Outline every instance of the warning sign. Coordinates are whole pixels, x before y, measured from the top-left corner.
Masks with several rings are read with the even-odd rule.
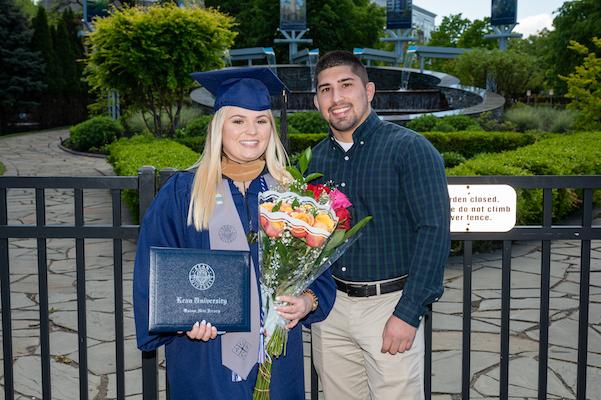
[[[516,192],[510,185],[448,185],[449,190],[451,217],[451,232],[505,232],[510,230],[515,226],[516,218]]]

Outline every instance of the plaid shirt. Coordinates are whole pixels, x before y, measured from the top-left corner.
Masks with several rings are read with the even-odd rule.
[[[380,120],[374,111],[353,134],[353,145],[347,153],[343,150],[331,134],[314,148],[309,172],[320,172],[324,174],[322,181],[330,180],[348,196],[353,205],[351,209],[352,221],[357,221],[370,214],[374,218],[363,230],[363,235],[338,261],[333,267],[333,274],[343,280],[361,282],[382,280],[409,275],[400,300],[393,314],[413,326],[418,326],[430,303],[438,300],[443,291],[443,273],[450,247],[450,217],[448,192],[443,162],[438,152],[423,136],[401,126]]]

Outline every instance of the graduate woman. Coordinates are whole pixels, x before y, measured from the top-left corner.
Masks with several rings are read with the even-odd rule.
[[[214,113],[200,161],[188,171],[177,173],[166,182],[145,215],[141,227],[135,262],[134,281],[134,304],[137,344],[142,351],[149,351],[165,345],[167,373],[172,400],[212,399],[235,400],[251,399],[261,356],[261,310],[258,281],[260,271],[256,233],[258,229],[258,194],[288,177],[285,167],[285,152],[279,139],[271,111],[271,95],[281,94],[285,86],[268,68],[234,68],[192,74],[193,78],[215,95]],[[198,321],[186,332],[166,334],[150,334],[148,328],[149,280],[149,246],[225,250],[250,250],[252,262],[251,289],[251,332],[217,334],[220,326],[213,326],[210,321]],[[324,320],[332,307],[335,296],[335,285],[328,270],[300,296],[283,298],[290,304],[280,308],[281,315],[291,322],[286,355],[274,360],[271,385],[271,400],[304,400],[303,348],[300,322],[305,325]]]

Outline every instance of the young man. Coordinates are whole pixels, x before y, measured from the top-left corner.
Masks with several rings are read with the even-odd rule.
[[[327,319],[312,327],[314,358],[327,400],[345,399],[416,400],[424,398],[424,348],[423,317],[431,303],[438,300],[443,291],[443,271],[450,247],[448,191],[443,162],[439,154],[423,136],[401,126],[382,121],[371,108],[376,86],[369,81],[365,67],[350,52],[334,51],[323,56],[317,64],[315,73],[316,91],[314,103],[330,127],[330,135],[314,148],[310,171],[324,173],[324,180],[331,180],[350,198],[354,222],[370,214],[374,219],[363,229],[363,236],[341,257],[332,270],[338,289],[335,305]]]

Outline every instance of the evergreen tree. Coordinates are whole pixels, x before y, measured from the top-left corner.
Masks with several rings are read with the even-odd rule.
[[[70,49],[75,67],[75,74],[72,81],[67,84],[72,86],[75,91],[82,93],[87,93],[87,87],[83,80],[84,60],[85,56],[83,42],[81,32],[81,26],[79,18],[75,15],[71,9],[67,8],[63,13],[61,18],[67,33],[70,44]]]
[[[32,22],[34,32],[31,41],[31,46],[33,50],[39,52],[46,67],[42,77],[42,81],[46,85],[48,93],[57,93],[61,90],[60,83],[60,74],[57,59],[53,48],[51,28],[49,27],[47,14],[44,7],[38,5],[38,11]]]
[[[0,0],[0,50],[0,133],[6,132],[9,115],[14,112],[35,105],[28,98],[27,93],[34,91],[43,90],[43,85],[40,78],[43,69],[43,63],[38,53],[34,52],[28,47],[32,34],[27,18],[21,9],[16,6],[12,0]]]
[[[54,51],[60,64],[61,80],[61,88],[63,93],[70,94],[77,92],[79,88],[79,82],[80,76],[78,72],[75,50],[73,48],[73,44],[64,20],[60,19],[56,27],[53,31],[54,35],[53,46],[54,44]]]

